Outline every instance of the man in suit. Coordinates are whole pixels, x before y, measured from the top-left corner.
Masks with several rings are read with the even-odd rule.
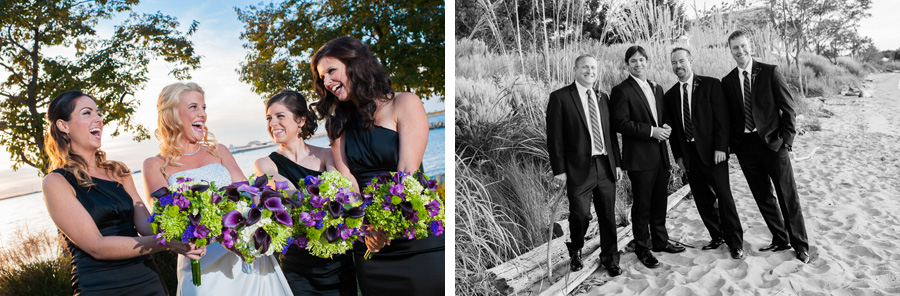
[[[582,55],[575,60],[575,82],[551,93],[549,99],[546,118],[548,151],[554,178],[566,184],[570,212],[569,221],[571,240],[567,245],[571,260],[570,265],[572,271],[579,271],[583,266],[581,259],[581,250],[591,217],[590,207],[592,200],[598,218],[601,247],[600,261],[611,277],[620,275],[614,207],[616,196],[615,182],[622,171],[618,167],[619,159],[618,140],[609,120],[608,96],[595,88],[595,83],[599,75],[596,59],[589,55]]]
[[[807,236],[789,154],[796,131],[795,122],[794,101],[781,74],[775,66],[755,61],[751,58],[752,47],[748,38],[742,31],[736,31],[728,37],[728,44],[737,67],[722,79],[723,89],[729,102],[730,124],[731,128],[730,146],[737,156],[742,170],[761,213],[773,237],[770,245],[760,249],[760,251],[780,251],[794,248],[798,259],[806,264],[809,260]],[[774,186],[776,195],[771,194]]]
[[[623,139],[622,156],[622,168],[627,171],[631,181],[634,200],[632,210],[633,229],[636,255],[641,262],[649,268],[659,267],[659,262],[650,251],[676,253],[684,251],[684,246],[670,244],[665,224],[667,197],[667,186],[670,176],[668,151],[666,143],[672,129],[663,123],[664,113],[662,88],[645,77],[648,58],[645,50],[639,46],[632,46],[626,50],[625,60],[630,76],[611,90],[611,100],[614,130],[622,134]]]
[[[715,78],[696,75],[692,70],[692,58],[689,49],[678,47],[670,53],[673,70],[679,80],[665,95],[666,122],[672,127],[670,142],[676,162],[688,176],[688,181],[700,216],[712,239],[702,250],[716,249],[724,243],[729,246],[732,258],[739,259],[744,257],[742,237],[743,233],[730,186],[727,159],[729,132],[727,104],[719,80]]]

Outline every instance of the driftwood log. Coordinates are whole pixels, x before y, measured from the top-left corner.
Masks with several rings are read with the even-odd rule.
[[[569,258],[565,243],[568,239],[568,222],[564,220],[554,223],[551,241],[513,259],[488,270],[488,279],[497,292],[504,294],[522,294],[563,295],[570,292],[582,282],[599,267],[600,240],[596,225],[595,216],[590,225],[581,256],[585,266],[580,272],[569,272]],[[617,229],[618,238],[617,242],[619,251],[632,239],[632,226],[628,225]],[[668,197],[667,212],[675,207],[690,191],[688,186],[684,186]],[[548,271],[548,255],[551,262]],[[552,269],[552,273],[547,272]]]

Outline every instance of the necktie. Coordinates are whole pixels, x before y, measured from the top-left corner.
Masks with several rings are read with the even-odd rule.
[[[687,83],[682,83],[683,104],[682,102],[683,110],[683,121],[685,137],[685,141],[689,141],[693,138],[692,129],[692,120],[689,101],[688,96]]]
[[[752,115],[752,105],[750,93],[750,82],[747,71],[743,71],[743,91],[744,103],[745,127],[748,131],[754,131],[755,125]]]
[[[589,99],[589,105],[588,107],[589,111],[591,130],[593,131],[592,136],[591,134],[596,150],[602,152],[604,151],[604,147],[602,133],[599,123],[600,118],[599,117],[598,110],[599,106],[590,89],[586,92]]]

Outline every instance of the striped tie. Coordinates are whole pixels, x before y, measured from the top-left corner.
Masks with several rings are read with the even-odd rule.
[[[693,137],[692,130],[692,120],[689,101],[688,96],[687,83],[683,83],[682,86],[683,102],[682,107],[683,105],[683,118],[685,138],[686,141],[690,141]]]
[[[602,131],[599,124],[600,119],[597,110],[599,106],[596,101],[591,90],[587,90],[587,94],[589,99],[589,112],[591,129],[593,132],[592,137],[596,150],[602,153],[604,150],[604,146],[602,136]]]
[[[750,86],[750,82],[747,71],[743,71],[743,91],[744,103],[745,127],[748,131],[753,131],[755,128],[755,124],[752,115],[752,105],[750,93],[751,91]]]

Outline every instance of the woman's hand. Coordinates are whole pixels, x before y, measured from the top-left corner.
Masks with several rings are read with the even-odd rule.
[[[365,237],[365,242],[367,247],[369,251],[378,253],[385,245],[390,245],[390,241],[385,234],[381,232],[374,229],[374,226],[370,225],[366,225],[363,227],[367,227],[368,232]]]
[[[198,247],[192,243],[186,244],[176,240],[171,240],[166,243],[167,248],[172,251],[185,256],[193,260],[199,260],[206,252],[206,246],[202,247]]]

